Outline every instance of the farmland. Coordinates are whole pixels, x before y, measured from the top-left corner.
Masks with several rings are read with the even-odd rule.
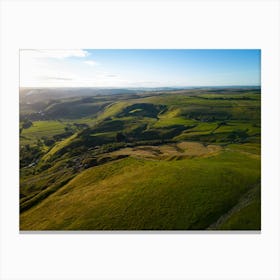
[[[260,88],[251,88],[213,88],[152,90],[129,90],[97,93],[84,90],[76,94],[72,91],[68,94],[64,89],[63,94],[34,93],[33,99],[25,88],[20,95],[20,230],[224,230],[259,230],[261,226],[261,184],[261,99]]]

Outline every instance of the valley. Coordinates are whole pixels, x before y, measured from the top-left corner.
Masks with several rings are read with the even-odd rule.
[[[261,95],[259,87],[234,87],[232,88],[150,89],[79,90],[53,89],[49,91],[40,89],[20,89],[20,230],[225,230],[261,230]]]

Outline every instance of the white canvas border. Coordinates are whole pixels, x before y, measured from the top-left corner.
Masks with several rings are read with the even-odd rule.
[[[279,239],[280,234],[279,183],[279,76],[279,2],[267,0],[252,1],[130,1],[21,1],[1,1],[1,175],[1,221],[1,279],[174,279],[280,279],[280,264]],[[18,50],[25,48],[61,49],[86,48],[186,48],[190,49],[219,48],[253,48],[262,50],[262,234],[138,234],[51,234],[25,235],[19,233],[18,222],[18,81]]]

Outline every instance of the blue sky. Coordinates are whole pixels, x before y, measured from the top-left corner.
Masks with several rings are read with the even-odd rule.
[[[24,87],[92,87],[168,87],[177,86],[181,87],[188,86],[227,86],[250,85],[260,85],[260,50],[151,50],[101,50],[80,49],[76,50],[20,50],[20,84]]]

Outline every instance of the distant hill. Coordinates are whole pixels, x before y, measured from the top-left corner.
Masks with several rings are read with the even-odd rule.
[[[126,94],[133,94],[149,92],[153,93],[157,92],[188,91],[192,92],[200,90],[212,92],[221,92],[225,93],[228,92],[238,92],[246,90],[260,91],[260,87],[253,86],[241,87],[231,86],[233,87],[168,87],[146,88],[142,87],[134,88],[95,88],[91,87],[87,88],[84,87],[80,88],[76,87],[66,88],[30,88],[24,87],[20,88],[19,92],[20,102],[23,103],[35,103],[40,101],[44,101],[54,99],[60,99],[74,97],[83,97],[101,95]]]
[[[28,102],[33,103],[46,100],[53,99],[58,99],[74,97],[82,97],[99,95],[122,94],[130,94],[137,93],[139,90],[122,89],[122,88],[117,89],[103,88],[20,88],[20,102]]]

